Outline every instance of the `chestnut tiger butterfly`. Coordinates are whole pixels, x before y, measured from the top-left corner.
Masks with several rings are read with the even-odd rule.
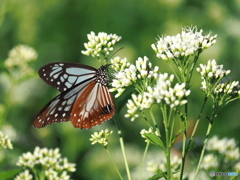
[[[100,124],[105,121],[113,117],[115,113],[115,106],[112,95],[109,91],[108,85],[109,77],[107,73],[108,69],[108,65],[103,66],[98,69],[85,65],[81,64],[73,63],[66,63],[59,62],[55,63],[51,63],[44,66],[38,72],[40,77],[48,84],[58,89],[61,93],[53,99],[42,109],[33,122],[33,126],[37,128],[41,128],[47,125],[58,122],[71,121],[74,127],[82,129],[88,129]]]

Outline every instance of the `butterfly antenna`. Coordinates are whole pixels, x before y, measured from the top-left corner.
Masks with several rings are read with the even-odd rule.
[[[120,48],[109,57],[108,60],[110,59],[117,53],[125,47],[122,47]]]

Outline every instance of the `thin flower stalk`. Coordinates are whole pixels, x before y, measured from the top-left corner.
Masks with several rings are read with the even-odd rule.
[[[203,146],[200,157],[198,163],[194,178],[194,180],[196,180],[199,172],[199,170],[201,166],[201,165],[204,155],[206,148],[207,143],[209,138],[209,135],[213,126],[213,123],[209,123],[208,128],[206,133],[206,137],[204,141]]]

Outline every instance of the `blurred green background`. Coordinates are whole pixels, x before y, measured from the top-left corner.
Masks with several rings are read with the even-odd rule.
[[[97,60],[80,54],[84,48],[83,43],[87,41],[87,34],[91,31],[97,32],[115,33],[123,38],[116,49],[123,47],[125,48],[116,54],[122,57],[127,57],[132,63],[139,57],[148,56],[154,65],[160,66],[161,72],[169,72],[168,66],[161,60],[156,58],[155,54],[151,48],[151,44],[156,42],[157,37],[165,34],[174,35],[181,32],[181,28],[185,26],[196,26],[207,34],[212,30],[212,34],[218,34],[217,43],[204,52],[200,57],[199,63],[205,63],[210,59],[216,59],[219,64],[224,64],[225,69],[231,69],[232,80],[239,80],[240,74],[240,0],[223,0],[219,1],[211,0],[206,1],[198,0],[108,0],[101,1],[85,0],[0,0],[0,61],[7,59],[9,50],[19,44],[25,44],[34,48],[38,53],[38,60],[32,65],[36,71],[42,66],[48,63],[59,61],[84,63],[98,68]],[[1,161],[0,170],[13,168],[18,156],[27,151],[33,151],[35,146],[52,148],[59,147],[62,154],[77,164],[77,171],[73,174],[72,179],[112,179],[117,176],[113,170],[109,161],[101,148],[92,146],[89,139],[92,132],[106,128],[117,131],[112,120],[90,130],[81,130],[73,128],[70,122],[48,126],[43,129],[35,129],[31,125],[36,115],[46,103],[58,94],[57,90],[47,85],[37,76],[21,85],[14,90],[14,95],[11,99],[9,111],[2,127],[13,140],[14,147],[13,151],[8,151],[11,155],[7,162]],[[140,130],[146,127],[142,119],[131,122],[123,117],[124,112],[117,112],[124,132],[123,136],[127,144],[128,154],[133,169],[140,161],[144,143],[139,134]],[[240,101],[228,104],[219,115],[214,125],[212,133],[222,137],[233,137],[240,141],[239,131],[240,123]],[[192,95],[190,99],[190,119],[195,120],[203,100],[203,94],[199,89],[200,79],[196,73],[193,80],[194,84]],[[119,164],[123,164],[120,154],[117,136],[110,138],[111,147]],[[198,136],[203,138],[207,127],[207,121],[203,120],[198,131]],[[6,87],[0,87],[1,100],[5,95],[3,89]],[[1,86],[7,86],[4,82]]]

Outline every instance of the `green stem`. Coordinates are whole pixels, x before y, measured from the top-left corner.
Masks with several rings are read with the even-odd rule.
[[[159,137],[161,137],[161,135],[160,131],[156,122],[156,120],[153,114],[152,108],[151,107],[149,113],[150,111],[150,115],[152,119],[154,126],[156,129],[158,133]]]
[[[6,121],[8,115],[10,110],[11,104],[11,100],[12,92],[15,86],[15,84],[13,78],[12,79],[9,75],[8,77],[11,84],[10,88],[9,86],[9,91],[8,89],[6,96],[5,94],[4,105],[5,107],[3,108],[5,108],[1,117],[0,118],[0,127],[2,127],[4,123],[4,121]]]
[[[110,152],[107,148],[105,148],[108,154],[110,159],[111,159],[113,165],[118,175],[121,180],[124,180],[116,165],[112,156]]]
[[[192,65],[189,72],[189,79],[187,79],[186,86],[187,89],[189,89],[190,83],[193,73],[194,68],[198,59],[200,54],[202,51],[198,51],[198,53],[194,58]]]
[[[205,96],[203,104],[198,117],[195,124],[193,131],[191,135],[189,143],[188,144],[188,148],[189,146],[192,142],[194,138],[195,132],[196,134],[196,130],[197,128],[199,123],[202,116],[203,111],[205,106],[208,99],[208,98],[209,97]]]
[[[121,130],[118,130],[120,144],[123,155],[125,166],[128,178],[128,180],[131,180],[131,177],[129,168],[126,156],[125,148],[122,136]]]
[[[126,173],[127,171],[128,180],[131,180],[131,177],[129,168],[126,156],[125,148],[123,139],[122,134],[122,133],[119,126],[118,119],[115,119],[116,124],[117,126],[119,138],[119,140],[122,152],[125,165]]]
[[[147,142],[146,145],[143,156],[141,164],[140,171],[139,180],[141,179],[144,166],[144,163],[146,156],[150,143],[151,142]]]
[[[169,119],[167,117],[167,112],[166,105],[165,107],[161,107],[163,115],[163,120],[165,129],[166,137],[166,146],[165,153],[167,164],[167,179],[170,180],[171,180],[172,175],[171,166],[171,143],[169,129]]]
[[[185,114],[183,122],[184,124],[183,142],[182,149],[182,161],[180,169],[180,180],[182,180],[183,176],[184,169],[185,165],[185,163],[187,152],[187,142],[186,144],[187,140],[187,122],[188,106],[186,102],[185,107]],[[185,99],[187,100],[187,96]]]
[[[203,159],[204,154],[206,149],[206,145],[208,140],[211,129],[213,125],[213,124],[211,121],[208,126],[208,127],[205,140],[204,141],[203,147],[199,160],[195,174],[194,179],[195,180],[196,180],[200,167]]]

